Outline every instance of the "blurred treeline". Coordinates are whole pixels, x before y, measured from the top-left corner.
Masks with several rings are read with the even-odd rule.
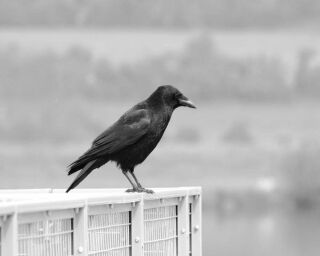
[[[310,65],[314,55],[311,50],[306,49],[299,54],[297,67],[295,73],[290,81],[285,77],[284,66],[280,59],[264,57],[249,57],[245,59],[238,59],[225,56],[216,48],[210,37],[203,35],[191,41],[182,51],[139,61],[133,64],[125,64],[118,66],[111,65],[107,59],[97,59],[92,56],[91,52],[81,48],[73,48],[63,55],[49,52],[38,55],[20,55],[18,50],[13,47],[0,51],[0,100],[8,99],[35,100],[35,92],[38,99],[55,98],[75,98],[87,100],[115,100],[124,99],[131,100],[148,94],[159,84],[174,84],[183,91],[187,91],[191,98],[202,101],[223,100],[278,101],[290,101],[299,99],[312,98],[318,99],[320,95],[320,88],[317,83],[320,79],[320,66]]]
[[[318,14],[320,10],[320,2],[316,0],[255,0],[257,1],[219,0],[183,1],[159,0],[154,1],[144,0],[132,0],[128,1],[108,0],[57,0],[53,1],[47,0],[31,0],[27,1],[21,0],[14,1],[10,0],[0,0],[0,24],[4,26],[59,26],[84,26],[141,27],[157,27],[166,28],[183,27],[188,28],[199,27],[222,28],[239,28],[284,27],[312,25],[317,26],[319,25],[320,18]]]

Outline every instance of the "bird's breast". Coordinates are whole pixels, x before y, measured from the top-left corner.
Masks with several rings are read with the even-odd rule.
[[[119,152],[118,154],[114,155],[112,160],[116,161],[119,166],[124,170],[128,170],[139,164],[143,162],[154,149],[157,145],[161,139],[171,117],[162,116],[158,116],[155,118],[153,118],[150,124],[150,128],[146,134],[139,140],[135,143],[127,147]]]

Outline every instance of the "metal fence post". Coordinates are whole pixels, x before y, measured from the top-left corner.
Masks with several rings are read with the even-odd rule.
[[[2,241],[2,255],[5,256],[17,256],[18,254],[18,227],[17,214],[15,211],[14,213],[8,216],[4,216],[2,230],[2,237],[1,235]]]
[[[143,256],[144,250],[144,205],[143,196],[141,196],[141,201],[132,203],[131,222],[132,227],[131,231],[132,251],[132,256]]]
[[[178,211],[178,228],[177,232],[178,238],[178,256],[187,256],[189,253],[189,232],[188,234],[189,227],[188,222],[189,224],[189,196],[187,195],[179,198]]]
[[[86,202],[84,207],[79,208],[75,209],[74,228],[74,255],[80,255],[84,256],[88,255],[88,207],[87,202]]]
[[[195,195],[194,198],[192,206],[192,255],[195,256],[202,256],[202,202],[201,195]]]

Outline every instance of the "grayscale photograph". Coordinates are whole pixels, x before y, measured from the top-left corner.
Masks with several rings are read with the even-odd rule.
[[[320,2],[316,0],[205,0],[193,1],[151,0],[0,0],[0,256],[315,256],[320,254]]]

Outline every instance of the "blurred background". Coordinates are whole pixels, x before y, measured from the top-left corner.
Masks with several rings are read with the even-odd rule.
[[[205,256],[268,256],[317,256],[320,250],[320,84],[320,2],[316,0],[258,0],[254,1],[218,0],[185,1],[157,0],[121,1],[117,0],[0,0],[0,188],[66,188],[74,178],[66,176],[66,166],[86,150],[94,138],[134,104],[146,98],[160,84],[173,84],[196,103],[198,110],[177,109],[163,139],[147,160],[135,170],[146,187],[158,187],[194,185],[203,187],[203,248]],[[127,181],[114,164],[109,164],[91,174],[80,186],[90,188],[129,187]]]

